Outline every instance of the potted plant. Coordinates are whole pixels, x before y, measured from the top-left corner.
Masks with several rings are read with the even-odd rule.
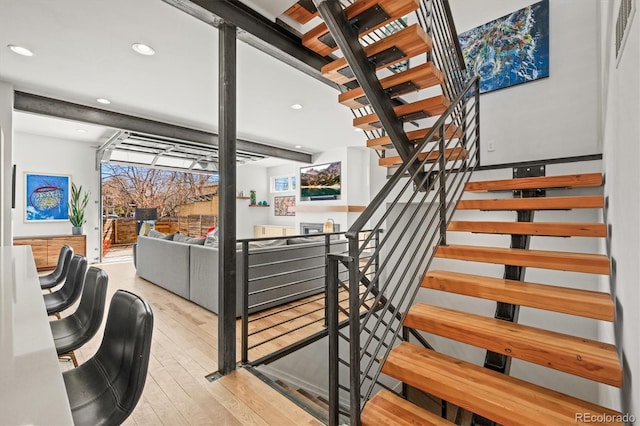
[[[72,235],[79,235],[83,234],[83,226],[86,222],[85,214],[85,210],[89,202],[90,193],[87,191],[83,193],[82,186],[77,187],[74,182],[72,183],[70,200],[69,203],[69,219],[72,225]]]

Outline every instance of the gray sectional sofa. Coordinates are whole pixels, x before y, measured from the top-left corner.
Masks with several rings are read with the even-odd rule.
[[[324,291],[325,244],[323,239],[293,237],[285,239],[251,242],[249,252],[249,312],[251,313],[300,299]],[[193,244],[143,236],[139,236],[135,251],[135,262],[138,275],[143,278],[215,313],[218,313],[218,249],[198,244]],[[240,317],[242,299],[241,290],[244,277],[243,252],[239,249],[237,253],[236,288],[237,309],[236,314]],[[347,246],[345,240],[333,240],[331,244],[331,252],[344,252]]]

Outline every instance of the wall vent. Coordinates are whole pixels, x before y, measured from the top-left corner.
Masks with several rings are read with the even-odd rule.
[[[624,46],[628,37],[629,28],[635,13],[636,5],[636,0],[621,0],[619,11],[616,24],[616,58],[620,58],[624,49]]]

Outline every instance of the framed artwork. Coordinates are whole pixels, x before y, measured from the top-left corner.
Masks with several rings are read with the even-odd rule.
[[[469,73],[480,77],[480,94],[543,78],[549,77],[549,0],[544,0],[467,31],[460,34],[459,38],[466,66]]]
[[[295,202],[295,196],[278,196],[274,198],[274,216],[295,216],[295,210],[291,207],[295,207],[296,203]]]
[[[25,205],[25,222],[34,222],[61,221],[68,220],[68,205],[70,190],[70,176],[64,175],[41,174],[25,172],[25,191],[24,195]]]

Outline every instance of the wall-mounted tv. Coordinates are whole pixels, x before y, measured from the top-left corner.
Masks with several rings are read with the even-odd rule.
[[[301,201],[320,200],[339,200],[341,192],[341,162],[330,163],[317,165],[300,168],[300,191]]]

